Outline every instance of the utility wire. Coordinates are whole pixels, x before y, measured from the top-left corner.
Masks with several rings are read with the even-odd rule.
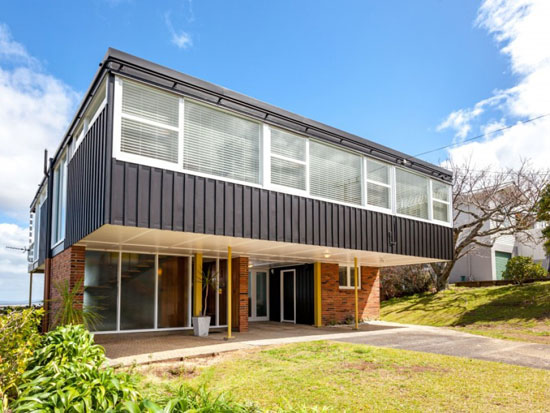
[[[482,134],[463,140],[462,142],[449,144],[432,150],[427,151],[414,155],[416,157],[422,156],[428,154],[442,150],[451,147],[458,146],[471,141],[479,139],[483,137],[488,136],[495,133],[510,129],[518,125],[518,123],[507,126],[493,131]],[[550,116],[550,112],[542,115],[518,122],[522,124],[526,124],[545,117]]]

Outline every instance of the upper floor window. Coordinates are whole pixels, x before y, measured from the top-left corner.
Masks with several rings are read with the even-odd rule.
[[[331,145],[324,144],[311,140],[310,143],[310,193],[313,195],[337,201],[361,205],[362,201],[362,193],[361,189],[362,185],[362,158],[358,155],[345,150],[341,150]]]
[[[121,116],[120,122],[121,134],[120,151],[128,154],[155,159],[167,163],[178,164],[180,149],[180,97],[136,82],[125,80],[121,80],[122,89]]]
[[[77,149],[80,145],[89,129],[93,124],[106,103],[106,79],[104,79],[96,91],[86,110],[83,115],[74,135],[75,138],[71,156],[75,153]]]
[[[433,210],[432,215],[433,219],[444,222],[450,222],[450,186],[437,181],[432,181],[432,206]]]
[[[298,190],[305,191],[307,187],[307,161],[306,157],[307,147],[307,140],[299,136],[276,129],[271,128],[270,133],[270,169],[271,183],[277,185],[293,188]]]
[[[428,178],[397,168],[396,171],[396,211],[397,213],[424,219],[429,219],[428,202],[428,190],[429,182]]]
[[[185,105],[185,117],[183,159],[183,168],[189,170],[256,184],[260,183],[260,124],[228,113],[186,100]]]
[[[366,162],[367,168],[367,204],[369,205],[386,209],[391,209],[391,169],[389,165],[367,158]]]
[[[64,153],[54,169],[53,182],[53,198],[52,231],[52,245],[55,245],[62,241],[65,237],[66,209],[67,177],[67,154]]]

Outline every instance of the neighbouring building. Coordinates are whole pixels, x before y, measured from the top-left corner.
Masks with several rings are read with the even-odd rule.
[[[491,248],[483,246],[475,246],[469,253],[457,260],[449,278],[450,283],[469,281],[484,281],[501,280],[509,259],[514,256],[524,256],[532,258],[534,262],[542,265],[545,269],[549,269],[550,261],[544,249],[544,241],[541,231],[547,224],[543,222],[537,222],[532,229],[528,231],[529,237],[522,234],[518,235],[506,235],[496,237]]]
[[[45,272],[45,298],[54,314],[59,282],[83,283],[81,305],[95,307],[102,316],[97,332],[125,332],[191,328],[191,317],[206,306],[213,327],[227,326],[229,313],[236,329],[246,331],[250,321],[264,320],[320,325],[342,321],[354,315],[354,259],[358,262],[359,319],[377,318],[379,314],[379,267],[444,261],[452,258],[451,173],[444,169],[342,131],[117,50],[109,49],[67,132],[50,162],[31,207],[31,233],[30,272]],[[204,270],[219,273],[214,290],[203,303],[201,276]],[[231,257],[231,291],[228,287],[228,257]]]

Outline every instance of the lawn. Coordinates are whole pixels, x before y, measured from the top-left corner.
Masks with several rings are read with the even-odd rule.
[[[522,286],[507,286],[480,288],[472,288],[456,287],[434,294],[427,294],[389,300],[382,303],[381,308],[381,320],[411,324],[452,327],[467,332],[498,338],[550,344],[550,282],[539,282]]]
[[[143,394],[157,400],[169,396],[184,382],[197,386],[204,385],[213,392],[227,391],[238,401],[251,401],[266,409],[292,408],[298,409],[304,406],[338,412],[351,411],[530,411],[545,411],[550,404],[550,371],[513,366],[497,363],[401,350],[319,341],[221,355],[208,362],[202,359],[203,367],[196,367],[191,360],[181,363],[135,367],[134,372]]]

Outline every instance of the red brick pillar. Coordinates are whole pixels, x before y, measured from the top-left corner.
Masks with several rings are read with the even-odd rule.
[[[244,332],[248,331],[248,257],[238,257],[232,259],[232,283],[233,287],[232,302],[232,318],[234,321],[235,330],[239,332]]]
[[[79,246],[73,246],[68,248],[51,259],[50,269],[47,278],[46,285],[49,290],[48,317],[46,324],[46,330],[51,329],[56,318],[61,304],[60,300],[61,298],[59,289],[67,282],[72,291],[78,281],[81,281],[81,286],[77,296],[75,307],[82,308],[83,302],[83,288],[85,257],[85,247]]]
[[[338,324],[347,321],[353,320],[355,315],[355,293],[353,288],[343,289],[339,288],[339,265],[330,263],[321,263],[321,303],[322,321],[323,325]],[[371,267],[360,267],[360,273],[361,281],[358,293],[359,316],[360,320],[374,319],[379,317],[379,309],[380,305],[379,292],[379,269]]]

